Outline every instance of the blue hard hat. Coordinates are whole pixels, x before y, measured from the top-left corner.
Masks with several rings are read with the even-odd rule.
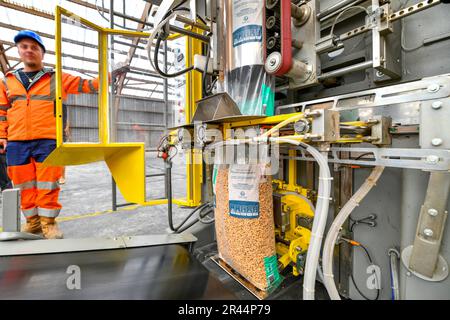
[[[22,39],[27,38],[34,40],[41,46],[45,53],[46,51],[46,50],[42,40],[40,36],[36,33],[32,31],[28,30],[22,30],[14,37],[14,41],[16,44],[22,40]]]

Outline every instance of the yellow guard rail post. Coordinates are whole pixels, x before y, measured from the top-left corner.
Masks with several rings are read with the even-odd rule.
[[[119,189],[126,201],[143,205],[152,205],[167,204],[167,199],[146,201],[145,182],[145,152],[144,143],[111,143],[110,136],[108,97],[108,35],[122,35],[130,37],[149,37],[150,33],[103,28],[59,6],[56,6],[55,15],[56,28],[55,37],[56,71],[56,125],[57,147],[47,158],[44,162],[45,165],[57,165],[61,166],[85,164],[100,161],[105,161]],[[99,46],[99,91],[98,105],[99,143],[63,143],[62,86],[62,40],[61,29],[62,16],[67,16],[88,27],[98,32]],[[201,156],[194,150],[188,155],[187,168],[187,199],[173,199],[174,204],[188,206],[198,206],[201,201],[202,168]],[[186,119],[188,124],[195,110],[195,102],[201,99],[201,75],[191,73],[186,75]],[[192,62],[194,54],[201,53],[201,41],[187,37],[187,63]],[[178,34],[174,34],[169,37],[170,41],[182,36]],[[197,28],[192,28],[191,31],[198,32]]]
[[[166,203],[167,199],[147,202],[145,188],[145,152],[144,143],[110,143],[108,96],[109,77],[108,72],[108,34],[120,34],[137,37],[148,37],[149,33],[121,31],[103,28],[63,8],[57,6],[55,12],[56,32],[55,36],[56,66],[56,125],[57,147],[43,163],[47,165],[77,165],[100,161],[105,161],[119,189],[126,201],[143,205],[150,205]],[[98,32],[99,50],[99,82],[98,105],[99,143],[63,143],[62,92],[62,54],[61,49],[62,45],[61,24],[62,15],[75,19],[81,24],[89,27]]]

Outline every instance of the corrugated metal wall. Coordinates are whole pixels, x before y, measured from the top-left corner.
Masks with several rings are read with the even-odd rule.
[[[155,148],[164,130],[164,120],[165,106],[162,100],[138,98],[121,97],[120,102],[118,118],[118,142],[146,142],[146,148]],[[70,141],[75,142],[98,142],[98,125],[97,94],[82,94],[80,95],[70,95],[66,102],[68,113],[68,119],[71,130]],[[172,126],[172,105],[169,101],[168,125]]]

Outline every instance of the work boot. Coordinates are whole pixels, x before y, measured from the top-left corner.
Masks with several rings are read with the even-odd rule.
[[[61,239],[63,238],[63,234],[59,229],[55,220],[55,218],[43,217],[41,216],[40,218],[42,230],[43,234],[46,239]]]
[[[40,217],[37,215],[26,219],[26,224],[24,225],[22,225],[21,232],[23,232],[35,234],[41,234],[42,232]]]

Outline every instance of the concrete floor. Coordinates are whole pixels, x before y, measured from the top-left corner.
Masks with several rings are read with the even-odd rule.
[[[112,212],[112,195],[111,176],[105,162],[98,162],[80,166],[71,166],[66,168],[66,183],[61,186],[60,199],[63,208],[59,217],[60,228],[67,238],[77,238],[110,237],[168,233],[167,205],[163,205],[148,207],[127,207],[119,208],[117,212]],[[174,198],[185,198],[186,182],[185,168],[182,155],[177,155],[174,159],[174,163],[172,171],[172,182]],[[147,200],[164,197],[164,176],[147,178]],[[147,174],[159,173],[164,171],[164,164],[162,160],[156,158],[156,153],[146,153],[146,167]],[[174,225],[178,223],[193,209],[173,206]],[[118,203],[126,203],[118,190]],[[0,217],[4,214],[0,211]]]

